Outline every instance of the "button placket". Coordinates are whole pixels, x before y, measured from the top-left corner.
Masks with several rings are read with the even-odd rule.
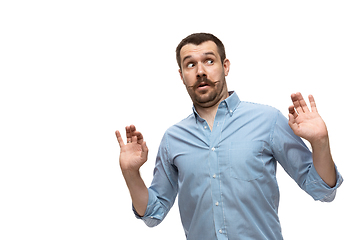
[[[221,184],[221,168],[223,159],[219,159],[219,154],[222,150],[221,146],[218,145],[221,139],[221,132],[222,128],[218,127],[223,123],[228,112],[226,106],[226,102],[222,102],[219,107],[216,116],[214,120],[214,127],[209,137],[209,158],[208,158],[210,170],[209,175],[211,179],[211,192],[213,208],[214,220],[214,226],[217,232],[217,235],[221,235],[220,239],[225,239],[226,235],[225,230],[225,225],[224,211],[222,201]]]

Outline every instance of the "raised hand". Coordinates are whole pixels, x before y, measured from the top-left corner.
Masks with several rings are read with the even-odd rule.
[[[293,102],[293,105],[289,107],[289,125],[296,135],[303,138],[307,140],[312,144],[314,144],[328,139],[328,132],[325,123],[318,113],[313,95],[309,95],[309,99],[311,108],[311,112],[308,108],[305,101],[300,93],[290,95]]]
[[[120,154],[119,161],[122,171],[139,171],[140,167],[147,161],[148,149],[141,133],[137,131],[134,125],[125,127],[126,131],[127,143],[125,144],[123,140],[119,131],[117,130],[115,133],[120,146]]]
[[[120,147],[120,154],[119,161],[122,172],[130,193],[132,199],[133,205],[135,209],[140,216],[144,216],[147,208],[148,196],[148,190],[145,184],[140,175],[139,168],[147,161],[148,149],[141,133],[137,131],[134,125],[126,127],[127,144],[125,144],[118,129],[115,133]]]

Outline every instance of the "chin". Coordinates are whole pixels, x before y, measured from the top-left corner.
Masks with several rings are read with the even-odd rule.
[[[214,93],[216,92],[212,93],[211,92],[209,93],[200,95],[195,95],[195,102],[199,105],[203,106],[204,107],[209,107],[213,106],[216,102],[216,101],[218,94]]]

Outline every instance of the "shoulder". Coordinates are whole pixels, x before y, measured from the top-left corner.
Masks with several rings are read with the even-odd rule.
[[[166,130],[165,134],[169,136],[176,136],[183,133],[184,132],[189,132],[193,128],[196,126],[196,119],[194,113],[191,113],[190,115],[177,123],[171,126]]]
[[[253,115],[253,114],[257,115],[262,114],[260,115],[266,114],[267,117],[277,117],[280,111],[277,109],[273,107],[268,105],[250,102],[245,101],[241,101],[237,109],[239,112]]]
[[[161,146],[165,146],[168,153],[169,159],[173,159],[170,161],[172,162],[176,155],[179,151],[184,150],[189,147],[189,143],[193,141],[196,135],[196,119],[193,113],[186,118],[175,124],[171,126],[165,131],[161,145]]]

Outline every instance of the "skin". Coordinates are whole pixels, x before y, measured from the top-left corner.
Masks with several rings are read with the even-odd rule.
[[[291,94],[291,98],[294,104],[289,107],[289,125],[296,135],[309,141],[312,147],[313,157],[313,163],[315,168],[319,175],[329,187],[334,187],[336,184],[336,172],[330,149],[329,137],[326,125],[317,110],[316,104],[313,96],[309,95],[309,99],[311,110],[307,107],[307,105],[300,92],[295,94]]]
[[[226,58],[222,64],[221,58],[217,50],[217,45],[211,41],[207,41],[197,46],[192,44],[187,44],[180,50],[181,64],[181,69],[179,70],[180,76],[194,105],[196,110],[200,116],[206,120],[211,130],[213,125],[213,124],[217,109],[220,102],[229,97],[225,78],[228,74],[230,69],[230,61]]]
[[[229,96],[225,77],[228,75],[230,68],[230,62],[227,58],[222,63],[215,43],[210,40],[199,45],[188,44],[183,47],[180,52],[181,60],[181,69],[179,69],[180,76],[195,107],[199,115],[206,120],[210,128],[212,128],[218,106],[221,102]],[[289,108],[289,125],[296,135],[309,141],[313,150],[313,160],[314,166],[320,176],[330,187],[334,187],[336,183],[336,177],[335,166],[331,154],[328,133],[325,123],[318,113],[314,98],[311,94],[309,98],[311,109],[309,109],[301,93],[293,93],[291,97],[293,104]],[[126,132],[127,143],[125,144],[118,129],[115,133],[120,147],[120,154],[119,163],[125,180],[130,192],[134,208],[140,216],[144,215],[147,207],[148,197],[148,190],[140,175],[139,168],[147,161],[148,149],[141,133],[137,131],[135,125],[130,125],[125,128]]]
[[[127,144],[125,144],[118,129],[115,133],[120,147],[120,156],[119,161],[122,172],[128,188],[132,199],[133,205],[139,215],[142,216],[144,215],[147,207],[148,197],[148,190],[145,184],[140,175],[139,169],[147,160],[148,153],[148,149],[141,133],[137,131],[134,125],[125,127],[125,131],[126,129]]]

